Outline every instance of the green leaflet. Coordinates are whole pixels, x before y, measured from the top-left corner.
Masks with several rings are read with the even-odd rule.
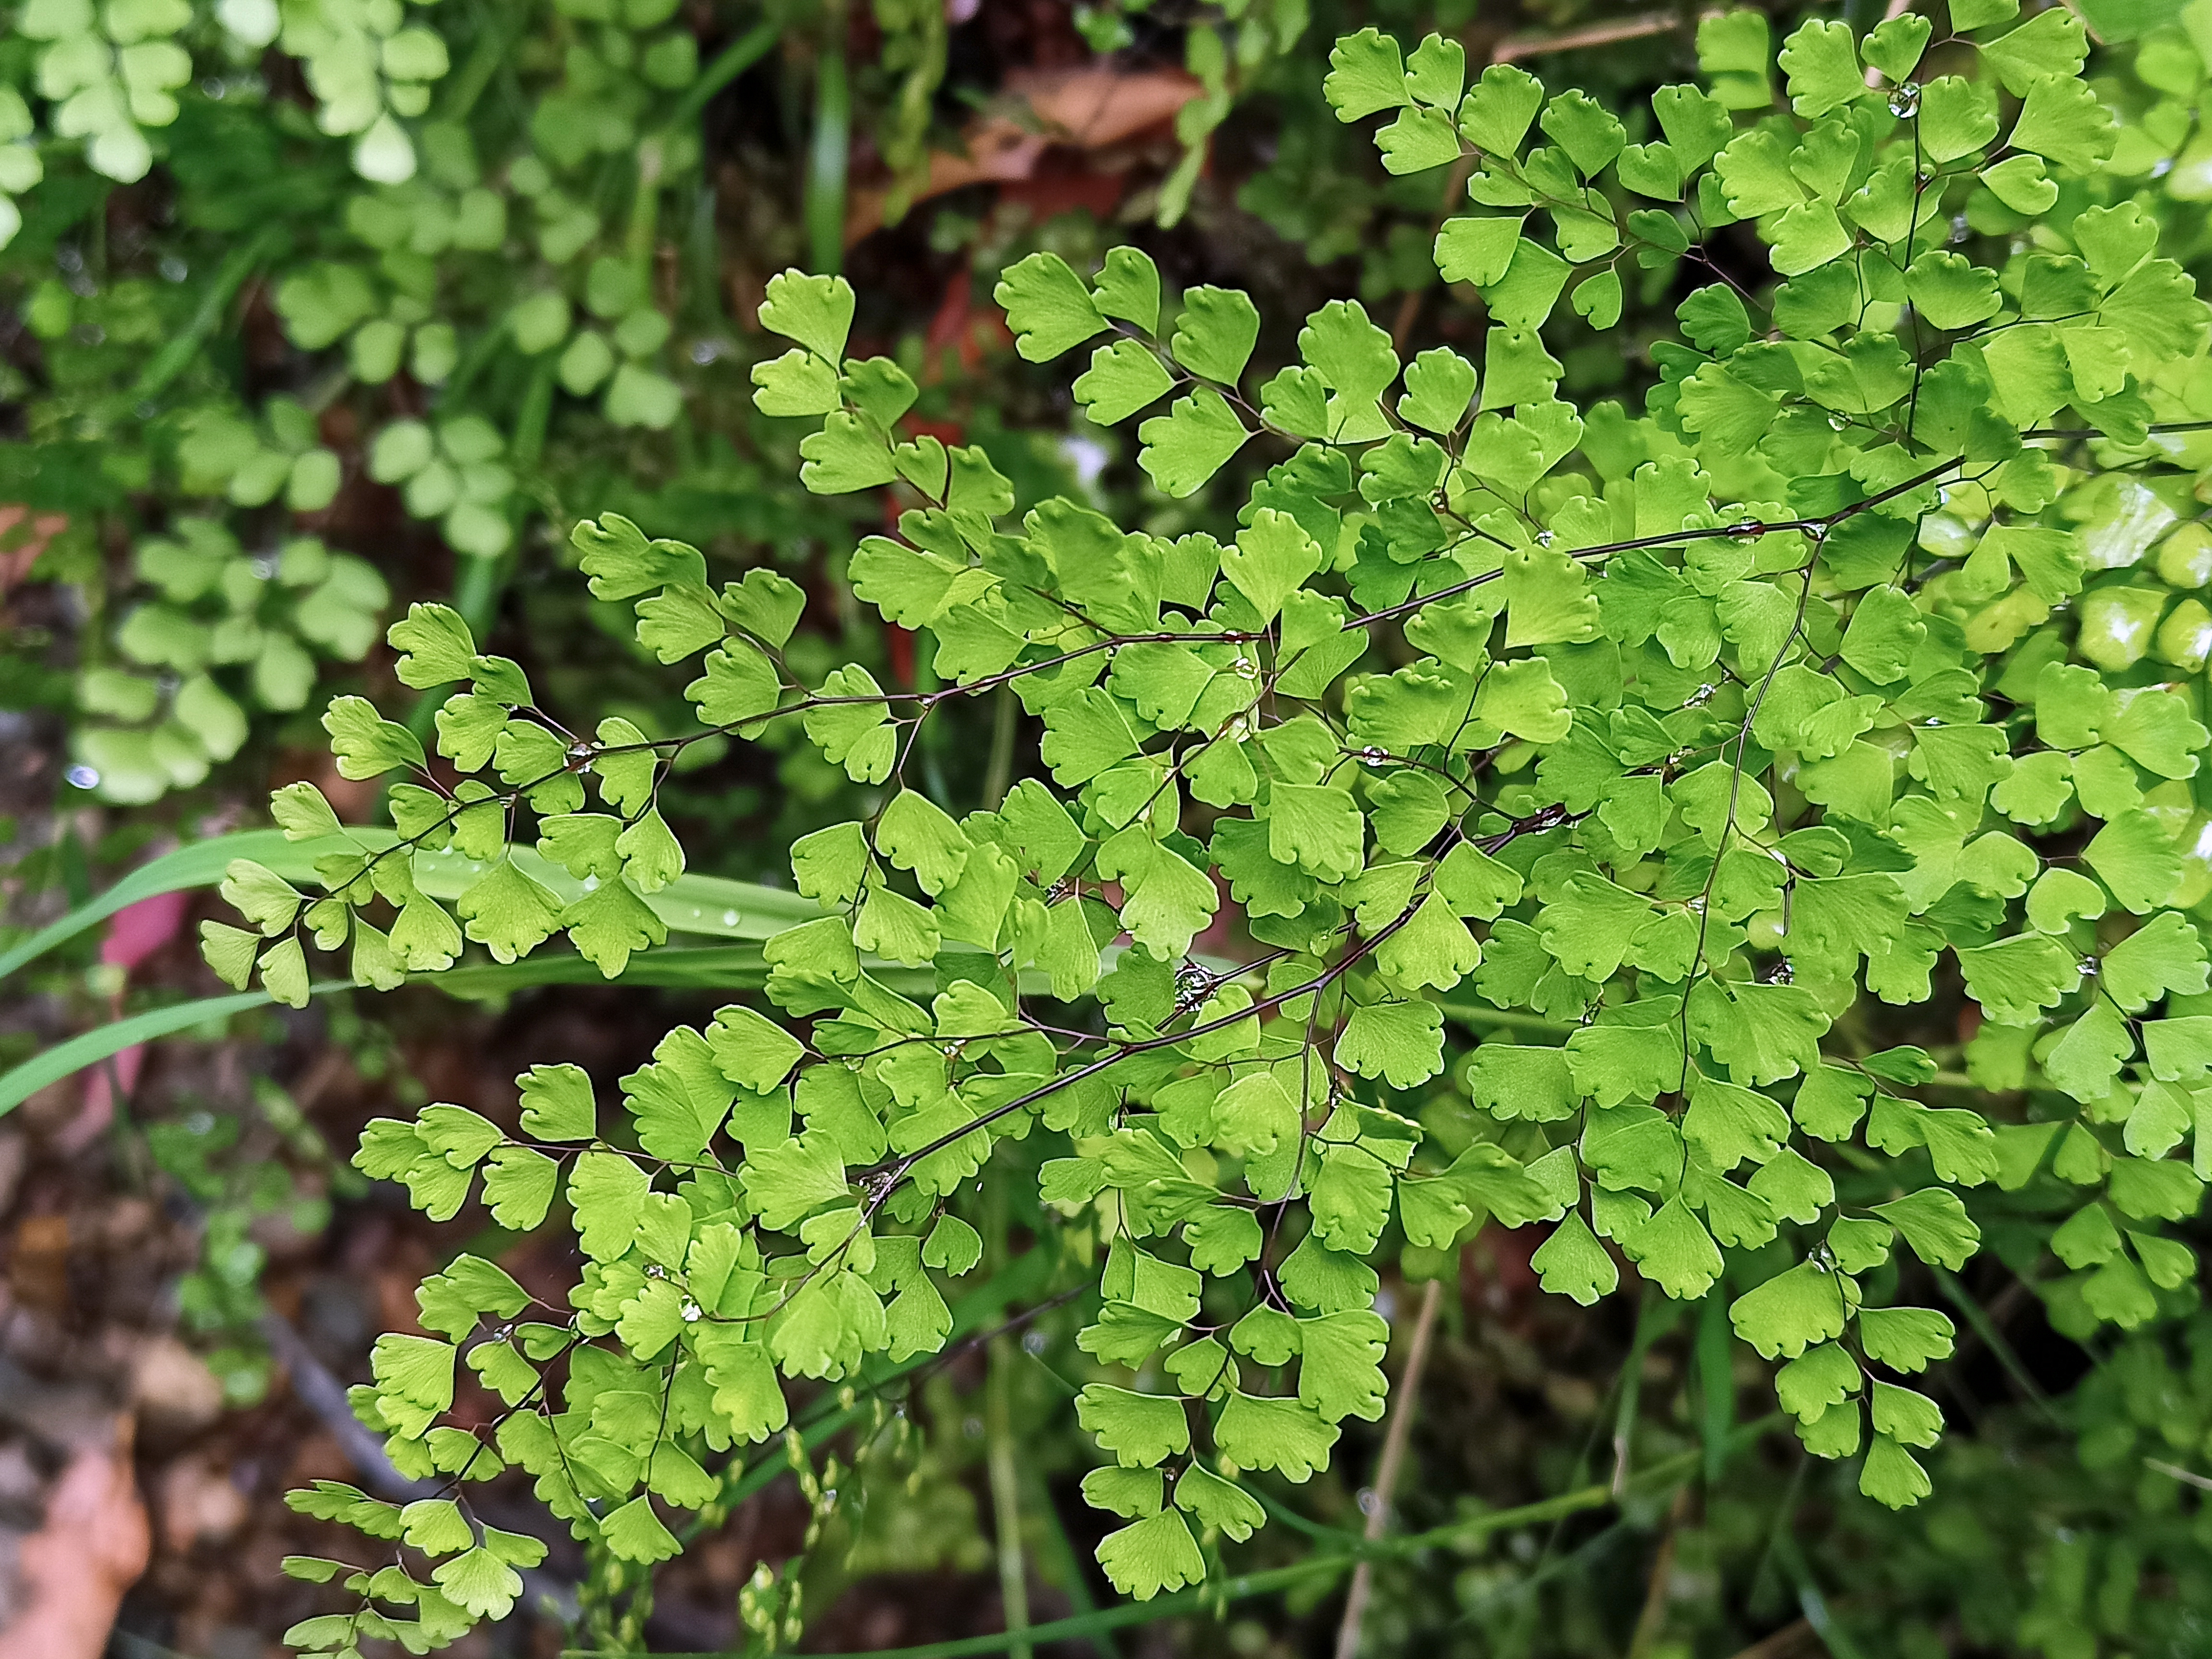
[[[1140,465],[1163,492],[1178,499],[1193,494],[1225,465],[1252,434],[1220,394],[1211,386],[1200,386],[1191,395],[1176,400],[1167,415],[1154,416],[1139,424]]]
[[[1173,378],[1152,352],[1136,341],[1124,339],[1097,348],[1089,370],[1075,382],[1074,395],[1091,420],[1108,425],[1118,423],[1158,399],[1173,386]]]
[[[1107,325],[1087,288],[1057,255],[1039,252],[1011,268],[994,292],[994,299],[1006,309],[1021,354],[1033,361],[1047,361],[1102,331]]]

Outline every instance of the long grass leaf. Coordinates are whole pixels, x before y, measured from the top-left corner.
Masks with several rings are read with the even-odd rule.
[[[106,890],[0,954],[0,979],[138,900],[171,891],[216,885],[234,859],[258,861],[296,885],[313,883],[316,860],[334,852],[383,849],[395,839],[390,829],[363,827],[339,836],[294,843],[275,830],[242,831],[183,847],[136,870]],[[645,901],[675,933],[761,940],[822,914],[817,906],[794,892],[720,878],[686,873]],[[415,855],[416,884],[433,897],[452,900],[483,873],[489,866],[449,850]],[[584,893],[584,884],[528,847],[508,849],[516,865],[567,902]]]
[[[137,901],[167,892],[215,884],[231,860],[244,857],[278,867],[274,861],[294,849],[280,831],[270,830],[240,832],[185,846],[136,870],[112,886],[0,954],[0,979],[8,976],[27,963]],[[312,860],[301,866],[301,875],[312,874]]]
[[[270,1005],[271,1000],[265,992],[254,990],[173,1005],[106,1024],[49,1048],[0,1077],[0,1115],[10,1110],[38,1090],[86,1067],[95,1065],[131,1046],[165,1036],[250,1008]],[[313,994],[343,988],[343,981],[313,987]]]

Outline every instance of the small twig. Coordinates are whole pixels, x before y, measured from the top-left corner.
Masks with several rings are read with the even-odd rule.
[[[1686,1514],[1690,1488],[1687,1485],[1678,1489],[1669,1511],[1649,1580],[1647,1592],[1629,1650],[1629,1659],[1647,1659],[1663,1626],[1676,1550],[1678,1529]]]
[[[1510,36],[1498,44],[1492,54],[1492,62],[1505,64],[1522,58],[1615,43],[1662,33],[1681,26],[1680,12],[1662,11],[1599,23],[1563,32]]]
[[[1680,1316],[1682,1306],[1668,1298],[1651,1299],[1647,1288],[1639,1304],[1638,1316],[1629,1353],[1624,1362],[1613,1438],[1614,1466],[1611,1492],[1617,1501],[1627,1491],[1632,1459],[1634,1431],[1638,1416],[1644,1361],[1651,1345],[1659,1338],[1671,1333]]]
[[[980,1331],[949,1346],[926,1363],[885,1379],[885,1382],[910,1378],[909,1388],[921,1382],[998,1337],[1012,1334],[1042,1316],[1079,1297],[1096,1285],[1079,1283],[1018,1314],[1012,1316],[991,1330]]]
[[[294,1396],[313,1414],[355,1468],[364,1486],[377,1498],[401,1503],[433,1495],[438,1489],[434,1482],[409,1479],[397,1471],[379,1438],[354,1416],[344,1387],[319,1361],[290,1323],[273,1310],[264,1310],[257,1322],[258,1328],[287,1371]]]
[[[1404,1459],[1441,1292],[1442,1279],[1431,1279],[1426,1285],[1389,1419],[1371,1492],[1363,1536],[1370,1542],[1380,1540],[1388,1526],[1393,1493]],[[1364,1613],[1372,1591],[1373,1560],[1362,1557],[1354,1570],[1335,1649],[1336,1659],[1354,1659],[1359,1649]]]
[[[1784,1659],[1784,1656],[1797,1650],[1817,1635],[1808,1620],[1802,1617],[1739,1651],[1734,1659]]]
[[[2212,1478],[2199,1474],[2160,1460],[2146,1457],[2143,1461],[2145,1467],[2152,1470],[2201,1490],[2212,1491]]]
[[[1986,1345],[2024,1398],[2051,1422],[2061,1421],[2057,1409],[1990,1316],[1956,1276],[1948,1270],[1937,1267],[1933,1273],[1944,1294],[1962,1314],[1976,1335]]]
[[[1433,240],[1460,200],[1473,169],[1474,157],[1464,155],[1449,168],[1438,210],[1431,225],[1430,234]],[[1426,290],[1418,287],[1409,289],[1402,298],[1391,329],[1393,349],[1402,353],[1410,337]]]

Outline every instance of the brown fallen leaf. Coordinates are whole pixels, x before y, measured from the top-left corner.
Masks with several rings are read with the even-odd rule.
[[[220,1542],[236,1532],[249,1516],[246,1498],[222,1469],[202,1459],[187,1458],[171,1464],[160,1479],[157,1494],[161,1537],[165,1548],[173,1555],[187,1555],[200,1542]]]
[[[67,1306],[69,1294],[70,1224],[64,1214],[40,1214],[22,1217],[15,1226],[7,1262],[9,1286],[19,1299],[43,1311],[56,1314]]]
[[[1030,179],[1046,154],[1055,146],[1096,153],[1171,124],[1177,112],[1203,90],[1196,78],[1176,69],[1121,70],[1107,64],[1065,70],[1017,71],[1007,76],[1001,102],[1013,108],[981,116],[963,133],[963,153],[932,152],[926,177],[908,198],[911,204],[979,182],[1015,183]],[[880,227],[893,189],[880,184],[855,188],[850,200],[844,239],[849,246]]]
[[[33,514],[28,507],[15,503],[0,504],[0,597],[27,579],[31,569],[52,538],[68,527],[67,516],[58,514]]]
[[[222,1385],[202,1358],[173,1336],[164,1334],[149,1339],[136,1354],[131,1369],[131,1394],[139,1411],[149,1421],[149,1437],[158,1428],[178,1437],[206,1427],[220,1415],[225,1403]]]

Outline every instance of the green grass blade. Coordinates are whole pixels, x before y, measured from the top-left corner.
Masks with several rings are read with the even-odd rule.
[[[0,1115],[14,1109],[32,1093],[77,1071],[99,1063],[135,1044],[151,1041],[249,1008],[269,1005],[272,1001],[266,993],[256,990],[173,1005],[104,1024],[49,1048],[0,1077]],[[340,981],[315,986],[311,994],[343,988]]]
[[[769,18],[736,39],[702,68],[696,79],[678,100],[661,130],[672,134],[697,119],[706,106],[721,89],[769,53],[780,42],[785,25],[780,19]]]
[[[313,883],[316,859],[334,852],[380,849],[392,843],[391,829],[363,827],[342,836],[292,843],[277,830],[241,831],[183,847],[132,872],[110,889],[0,954],[0,979],[9,975],[31,961],[139,900],[169,891],[216,885],[231,860],[244,858],[260,863],[298,885]],[[815,903],[792,891],[709,876],[686,874],[645,900],[673,933],[759,940],[823,914]],[[489,866],[447,850],[416,855],[416,878],[426,894],[453,900]],[[527,847],[510,849],[516,865],[567,902],[582,895],[583,884]]]
[[[1716,1285],[1701,1306],[1694,1340],[1694,1351],[1702,1395],[1702,1424],[1705,1456],[1704,1475],[1709,1487],[1717,1485],[1724,1474],[1735,1420],[1735,1387],[1732,1367],[1731,1327],[1727,1315],[1728,1297],[1725,1285]]]
[[[128,1048],[270,1000],[264,992],[252,991],[196,1000],[108,1023],[62,1042],[0,1077],[0,1115],[4,1115],[37,1090]],[[757,989],[766,981],[766,964],[757,945],[713,947],[678,947],[635,953],[614,981],[647,988],[688,990]],[[538,985],[609,983],[589,960],[572,953],[555,953],[506,964],[485,963],[409,976],[409,983],[432,986],[459,999],[492,999]],[[903,994],[927,997],[935,986],[932,972],[872,963],[870,972],[880,982]],[[310,987],[311,998],[357,988],[349,981],[331,980]]]
[[[155,1040],[271,1000],[264,992],[256,990],[195,1000],[107,1023],[52,1047],[0,1077],[0,1115],[6,1114],[41,1087],[104,1060],[133,1045]],[[753,988],[765,981],[765,965],[757,945],[638,952],[618,978],[622,982],[667,988],[696,989]],[[460,999],[489,998],[539,985],[605,982],[595,966],[578,955],[556,955],[506,964],[483,964],[412,976],[408,982],[431,985]],[[350,981],[331,980],[311,986],[311,998],[357,988]]]
[[[653,988],[716,990],[758,988],[766,981],[767,964],[757,945],[665,949],[634,953],[614,982]],[[410,975],[408,983],[428,985],[463,999],[493,997],[537,986],[608,983],[592,963],[572,953],[550,953],[506,964],[484,964],[452,969],[439,974]]]
[[[26,963],[138,900],[170,891],[215,884],[231,859],[250,858],[277,868],[275,861],[295,849],[279,830],[269,830],[240,832],[183,847],[134,871],[113,886],[0,954],[0,978],[7,977]],[[302,876],[313,873],[311,859],[300,866]]]
[[[137,1044],[164,1037],[237,1012],[271,1003],[265,992],[256,990],[192,1000],[157,1009],[104,1024],[56,1045],[0,1077],[0,1115],[12,1109],[37,1090]],[[634,955],[618,981],[635,985],[678,989],[755,989],[765,981],[765,965],[757,945],[645,951]],[[409,982],[429,985],[464,999],[489,998],[541,985],[605,982],[595,966],[580,956],[555,955],[506,964],[483,964],[412,976]],[[348,981],[331,980],[310,987],[312,997],[358,988]],[[931,976],[918,974],[908,989],[927,990]]]
[[[815,920],[823,914],[817,904],[793,891],[710,876],[685,874],[644,900],[673,933],[746,939],[765,939],[799,922]],[[416,854],[414,876],[424,893],[443,900],[453,899],[492,866],[450,849]],[[519,869],[549,889],[565,904],[586,892],[584,883],[527,846],[513,846],[507,852]],[[380,848],[391,844],[394,833],[388,829],[349,830],[355,848]],[[301,844],[317,854],[344,848],[344,842],[335,840]],[[313,875],[311,858],[301,878]]]

